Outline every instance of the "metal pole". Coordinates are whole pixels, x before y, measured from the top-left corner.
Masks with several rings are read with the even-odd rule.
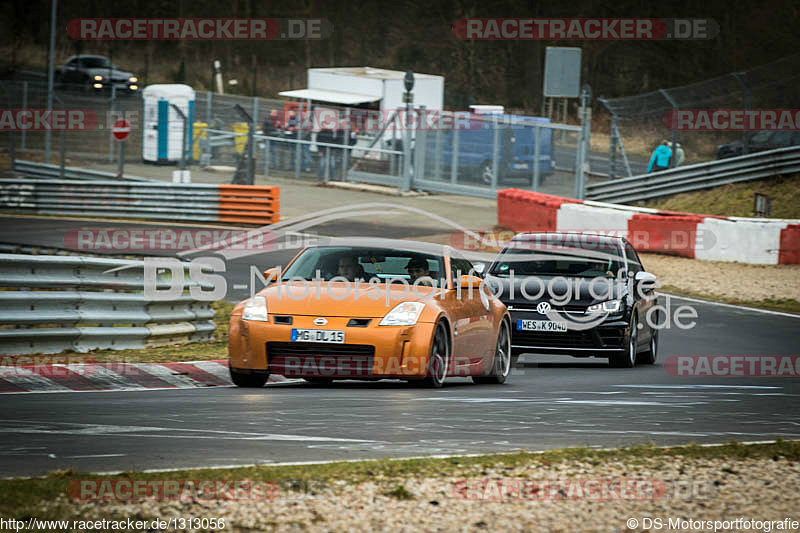
[[[23,85],[23,94],[22,109],[28,109],[28,82],[24,80]],[[26,150],[26,131],[24,128],[21,133],[21,150],[24,151]]]
[[[493,117],[494,132],[493,139],[493,150],[492,173],[490,185],[492,190],[496,190],[498,180],[499,160],[499,130],[497,117],[495,114]]]
[[[330,178],[330,146],[326,146],[325,149],[326,151],[325,156],[325,160],[324,165],[325,163],[324,174],[324,181],[325,183],[329,182]]]
[[[254,184],[255,174],[255,138],[254,140],[255,130],[258,119],[258,97],[254,97],[252,107],[252,119],[249,128],[248,137],[249,141],[248,150],[248,182],[251,186]]]
[[[295,178],[300,179],[301,151],[303,147],[301,143],[297,142],[295,152]],[[300,102],[299,106],[299,110],[296,119],[296,137],[298,141],[302,140],[301,139],[302,122],[303,106],[303,102]]]
[[[458,166],[459,144],[459,131],[456,127],[453,132],[453,145],[451,155],[451,173],[450,180],[452,184],[457,183]]]
[[[211,128],[213,100],[213,94],[211,90],[206,93],[206,118],[207,128]]]
[[[110,128],[109,130],[109,163],[113,163],[114,159],[114,137]],[[111,86],[111,96],[109,104],[109,117],[113,117],[114,113],[115,97],[115,88],[112,81]]]
[[[418,110],[419,116],[418,129],[417,127],[416,135],[414,163],[414,175],[415,179],[424,179],[425,169],[425,163],[427,148],[427,114],[425,106],[419,106]]]
[[[269,169],[270,161],[269,163],[270,155],[270,140],[266,138],[265,142],[264,163],[264,176],[267,177],[269,176]]]
[[[616,165],[617,143],[617,138],[615,134],[617,122],[617,115],[613,113],[611,117],[609,150],[609,178],[613,180],[616,176]]]
[[[404,129],[405,134],[403,159],[404,157],[402,192],[407,192],[411,189],[412,173],[411,150],[411,143],[410,120],[407,112],[406,119],[406,126]]]
[[[442,146],[442,133],[438,128],[435,133],[434,150],[434,176],[437,181],[441,180],[441,168]]]
[[[675,155],[678,139],[678,132],[677,128],[672,130],[672,156],[669,162],[669,168],[674,168],[676,159]],[[671,97],[665,89],[659,89],[659,91],[672,106],[677,115],[678,107],[677,102]]]
[[[48,70],[48,88],[47,107],[48,113],[52,112],[54,89],[54,64],[56,25],[57,0],[51,0],[50,40],[49,45]],[[50,164],[50,159],[51,131],[48,127],[45,132],[45,163]]]
[[[745,110],[750,112],[751,106],[751,97],[752,93],[751,89],[744,79],[744,72],[738,72],[732,74],[742,87],[744,91],[745,101]],[[746,130],[743,133],[743,155],[749,153],[750,131]]]
[[[343,141],[345,145],[342,156],[342,181],[346,182],[349,165],[350,146],[350,138],[351,126],[350,122],[351,118],[351,109],[347,107],[345,114],[346,127],[344,131],[344,136]]]
[[[539,188],[540,172],[540,134],[541,128],[536,124],[534,135],[534,146],[533,177],[532,190],[536,192]]]

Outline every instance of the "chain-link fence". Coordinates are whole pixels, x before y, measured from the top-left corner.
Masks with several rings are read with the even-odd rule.
[[[693,84],[650,92],[634,96],[600,100],[611,114],[609,152],[609,177],[637,175],[646,172],[651,151],[660,143],[666,140],[675,148],[682,148],[684,160],[680,161],[679,150],[674,150],[671,166],[693,163],[800,143],[800,137],[789,131],[773,132],[715,131],[683,129],[671,129],[670,116],[679,110],[709,110],[713,109],[744,110],[796,109],[800,103],[800,55],[794,55],[750,70],[728,74]]]
[[[352,181],[388,185],[405,191],[410,188],[491,197],[497,189],[513,186],[566,196],[583,195],[583,176],[579,147],[589,142],[583,127],[551,123],[548,119],[513,115],[477,115],[466,112],[445,112],[420,108],[409,116],[404,109],[387,111],[228,95],[199,91],[195,94],[190,135],[186,140],[184,156],[191,168],[216,169],[219,182],[253,183],[255,176],[331,181]],[[117,170],[122,143],[115,140],[110,127],[123,115],[131,127],[123,155],[127,173],[149,177],[148,167],[144,167],[143,144],[151,143],[157,126],[145,113],[141,92],[113,94],[79,87],[56,87],[54,109],[82,110],[97,117],[97,126],[85,130],[51,131],[49,145],[49,163],[59,164],[63,156],[68,166],[92,166]],[[2,82],[0,97],[8,109],[47,109],[47,85],[41,82]],[[48,152],[46,131],[4,132],[7,147],[13,141],[18,159],[47,160]],[[166,115],[170,125],[165,129],[171,137],[179,116],[170,110]],[[153,163],[179,165],[172,151],[170,157]],[[135,163],[135,173],[128,170]]]

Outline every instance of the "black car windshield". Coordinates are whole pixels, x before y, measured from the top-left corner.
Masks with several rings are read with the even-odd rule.
[[[513,275],[518,276],[557,276],[580,277],[615,277],[625,266],[619,250],[616,246],[601,245],[590,248],[577,247],[564,244],[544,247],[513,243],[505,249],[492,266],[489,273],[500,277]]]
[[[282,277],[283,281],[300,278],[307,280],[321,279],[327,281],[342,278],[352,281],[359,279],[365,281],[375,280],[374,283],[383,283],[392,279],[403,279],[411,283],[421,277],[428,277],[433,280],[425,285],[440,286],[446,276],[442,257],[408,250],[382,249],[359,247],[330,246],[309,248],[305,251],[287,268]]]
[[[80,63],[82,67],[89,68],[109,68],[112,66],[110,62],[107,58],[99,57],[91,57],[87,58],[81,58]]]

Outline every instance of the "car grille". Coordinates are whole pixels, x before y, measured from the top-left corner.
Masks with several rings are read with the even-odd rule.
[[[375,347],[370,345],[290,342],[267,342],[266,347],[269,369],[273,373],[290,377],[366,377],[371,375],[374,358]]]
[[[553,348],[583,348],[587,349],[596,348],[612,349],[621,348],[624,340],[624,334],[622,328],[604,328],[600,327],[587,331],[569,331],[564,333],[521,331],[515,329],[512,334],[512,341],[513,345]]]

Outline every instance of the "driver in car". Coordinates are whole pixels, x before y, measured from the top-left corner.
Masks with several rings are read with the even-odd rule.
[[[412,258],[406,266],[410,278],[409,282],[412,284],[422,278],[429,278],[420,282],[421,285],[432,285],[432,282],[430,278],[430,272],[427,260],[420,258]]]
[[[363,281],[366,279],[366,274],[361,264],[353,256],[343,256],[339,259],[338,266],[338,275],[350,281],[356,281],[356,279]]]

